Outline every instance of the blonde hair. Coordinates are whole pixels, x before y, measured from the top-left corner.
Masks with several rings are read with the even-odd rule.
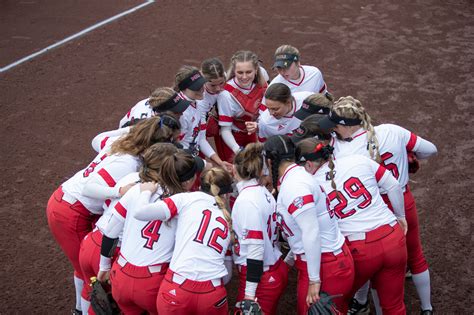
[[[210,58],[205,60],[204,60],[201,65],[201,71],[204,77],[209,81],[215,79],[224,78],[225,81],[226,76],[224,66],[220,59],[218,58]]]
[[[323,93],[314,93],[316,94],[312,94],[305,98],[304,102],[310,104],[323,107],[330,108],[331,108],[334,103],[334,99],[332,95],[330,93],[326,93],[322,94]]]
[[[232,220],[230,212],[226,207],[226,203],[223,199],[220,194],[220,187],[230,186],[232,183],[232,178],[230,174],[222,168],[218,167],[215,167],[203,172],[201,176],[201,185],[206,185],[210,187],[210,192],[214,197],[219,208],[223,213],[225,219],[228,225],[228,230],[230,234],[231,240],[231,244],[233,243],[235,238],[232,226]]]
[[[111,154],[129,154],[135,156],[137,156],[142,153],[148,148],[155,143],[164,142],[172,142],[172,138],[174,134],[173,130],[165,125],[160,124],[161,118],[160,116],[154,116],[139,122],[139,123],[131,128],[129,133],[120,138],[113,143],[111,147]]]
[[[325,149],[323,148],[327,145],[327,141],[323,141],[312,138],[306,138],[298,143],[296,149],[296,153],[297,157],[310,153],[319,151]],[[332,158],[332,154],[323,155],[323,156],[316,160],[310,160],[315,162],[319,160],[328,161],[328,166],[330,170],[328,176],[331,181],[331,187],[337,191],[335,180],[334,182],[335,174],[334,168],[335,168],[334,162]]]
[[[179,150],[177,148],[175,145],[168,143],[156,143],[146,149],[143,155],[143,163],[139,171],[139,177],[142,182],[160,182],[160,174],[163,161],[166,157],[175,153]]]
[[[261,86],[265,86],[266,82],[260,70],[260,63],[258,57],[254,52],[248,51],[237,51],[231,58],[230,66],[227,72],[228,81],[229,80],[235,77],[235,67],[236,63],[241,62],[251,62],[256,71],[256,75],[254,79],[253,83],[258,84]]]
[[[263,166],[264,161],[263,158],[263,143],[249,143],[243,150],[236,154],[234,161],[234,166],[238,174],[243,180],[258,179],[262,176]]]
[[[300,58],[300,54],[299,50],[295,47],[287,44],[283,45],[282,45],[277,48],[274,54],[274,57],[281,54],[293,54],[298,56],[298,60]]]
[[[346,96],[338,99],[334,104],[332,109],[338,116],[346,118],[355,119],[360,119],[362,122],[362,126],[367,132],[368,148],[370,157],[379,163],[381,163],[381,159],[379,149],[379,143],[377,138],[375,132],[373,125],[372,125],[370,116],[369,116],[359,100],[356,99],[351,96]]]
[[[198,71],[200,70],[194,66],[184,65],[178,71],[175,76],[175,80],[173,89],[177,92],[180,92],[179,84],[184,80],[190,76],[193,72]]]
[[[174,96],[176,92],[172,89],[168,87],[159,87],[152,92],[149,98],[148,102],[154,111],[160,111],[159,109],[161,105],[170,99]]]

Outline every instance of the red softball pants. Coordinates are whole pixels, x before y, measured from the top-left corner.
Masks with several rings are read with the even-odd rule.
[[[94,227],[99,216],[93,214],[88,210],[78,201],[73,202],[72,198],[68,196],[64,197],[64,193],[61,186],[52,195],[48,202],[46,212],[49,227],[54,237],[72,264],[74,269],[74,275],[79,278],[84,280],[79,260],[80,245],[83,239]],[[69,200],[69,202],[63,199]]]
[[[225,143],[220,135],[215,137],[214,138],[217,153],[222,160],[233,164],[234,153]],[[236,141],[241,147],[245,147],[247,144],[257,142],[257,138],[256,133],[249,135],[245,132],[241,132],[231,131]]]
[[[227,293],[221,279],[205,281],[194,281],[186,279],[175,273],[169,269],[159,290],[156,302],[157,310],[160,315],[176,314],[181,315],[228,315],[228,310]]]
[[[346,242],[350,250],[354,260],[355,272],[355,278],[351,296],[365,283],[370,280],[372,285],[377,291],[382,309],[384,315],[402,314],[406,314],[404,299],[404,286],[407,256],[406,241],[404,234],[398,223],[396,223],[392,226],[387,224],[367,233],[361,233],[346,237]]]
[[[352,297],[351,291],[354,279],[354,263],[348,247],[344,244],[341,250],[331,253],[322,253],[321,258],[320,276],[321,280],[321,290],[331,295],[343,295],[333,299],[336,305],[338,311],[345,314],[347,311],[349,302]],[[309,284],[309,278],[307,268],[307,262],[302,259],[302,255],[296,255],[295,266],[298,272],[297,281],[297,314],[302,315],[306,315],[308,311],[306,300]]]
[[[257,288],[256,295],[257,300],[262,309],[265,314],[277,314],[277,310],[278,302],[285,290],[288,282],[288,267],[280,258],[276,263],[263,273]],[[239,283],[237,301],[242,301],[245,295],[246,278],[247,268],[246,266],[239,266]]]
[[[169,267],[168,263],[149,266],[137,266],[128,262],[120,255],[113,265],[110,274],[110,279],[112,287],[112,294],[119,307],[124,314],[139,315],[145,312],[149,314],[157,314],[156,303],[157,295],[165,274]]]
[[[406,240],[408,256],[407,265],[412,274],[418,274],[427,270],[428,268],[428,264],[423,253],[420,235],[418,218],[416,206],[414,198],[407,184],[404,195],[405,213],[408,226],[408,230],[406,236]],[[385,202],[393,212],[393,209],[387,195],[382,195]]]

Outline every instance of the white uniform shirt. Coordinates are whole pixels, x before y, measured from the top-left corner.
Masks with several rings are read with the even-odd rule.
[[[204,96],[202,100],[197,100],[196,102],[197,108],[201,114],[204,121],[207,117],[207,114],[211,111],[213,107],[216,103],[218,98],[219,93],[211,93],[206,89],[205,88],[204,95]]]
[[[149,98],[142,100],[133,106],[127,114],[121,119],[119,124],[119,128],[123,126],[126,123],[132,120],[136,119],[140,119],[152,117],[154,114],[152,109],[149,105],[148,102]]]
[[[235,241],[233,247],[233,259],[236,264],[241,265],[246,265],[248,249],[248,244],[256,244],[264,247],[263,258],[263,262],[264,266],[273,266],[282,254],[276,245],[278,239],[277,228],[276,201],[266,188],[258,184],[256,179],[248,180],[237,183],[239,194],[234,204],[232,211],[232,215],[233,229],[235,233]]]
[[[269,86],[275,83],[282,83],[288,86],[292,93],[306,91],[314,93],[323,93],[327,91],[327,88],[322,75],[321,71],[317,68],[313,66],[304,65],[300,67],[300,71],[301,75],[298,81],[291,81],[286,80],[282,75],[278,75],[270,82]]]
[[[399,126],[391,124],[383,124],[374,127],[375,132],[379,145],[379,151],[383,162],[382,163],[387,169],[391,171],[394,176],[403,188],[408,184],[409,177],[408,170],[408,162],[407,151],[416,151],[419,144],[417,135]],[[343,156],[358,154],[366,156],[370,158],[368,147],[367,132],[361,128],[353,137],[352,141],[348,142],[334,138],[332,140],[334,148],[334,156],[338,159]]]
[[[103,233],[112,215],[112,212],[116,204],[119,202],[120,198],[114,198],[110,200],[110,203],[104,203],[103,206],[104,211],[102,215],[96,223],[96,227]],[[132,183],[137,183],[139,180],[139,172],[134,172],[127,175],[118,181],[117,184],[120,187],[122,187]],[[122,233],[119,234],[119,240],[123,239],[122,238]]]
[[[98,177],[104,186],[115,187],[118,180],[127,175],[133,172],[136,172],[141,164],[139,157],[126,154],[108,156],[107,148],[101,151],[100,151],[96,158],[84,169],[78,172],[71,178],[65,182],[62,186],[63,191],[80,201],[84,207],[88,209],[91,213],[98,214],[102,214],[104,199],[96,199],[84,196],[82,192],[90,177]]]
[[[301,231],[294,218],[303,212],[316,207],[321,241],[321,252],[333,252],[340,249],[344,242],[344,238],[340,232],[337,223],[336,218],[330,216],[327,205],[326,195],[316,179],[311,174],[307,173],[303,167],[294,164],[288,168],[281,178],[281,184],[277,204],[277,209],[279,217],[279,223],[280,227],[287,238],[292,252],[296,254],[303,254],[304,250]]]
[[[190,144],[194,142],[196,145],[199,141],[200,133],[202,128],[205,130],[202,124],[202,118],[201,113],[196,106],[196,102],[192,101],[191,105],[185,110],[179,120],[181,125],[180,143],[182,144],[184,149],[189,148]],[[181,94],[185,99],[190,100],[185,95],[181,93]]]
[[[175,247],[172,259],[171,258],[170,269],[175,272],[188,279],[196,281],[204,281],[221,278],[227,275],[227,270],[224,264],[225,256],[230,243],[230,232],[222,211],[218,208],[214,197],[203,192],[178,193],[164,200],[171,215],[171,219],[177,216],[178,220],[177,226]]]
[[[258,122],[258,133],[259,141],[262,142],[266,141],[267,138],[274,135],[292,135],[293,131],[300,126],[301,122],[298,118],[294,117],[295,112],[300,109],[304,101],[308,96],[314,94],[311,92],[298,92],[293,94],[294,100],[292,103],[292,108],[288,114],[279,119],[277,119],[270,114],[269,110],[263,111],[259,117]]]
[[[383,166],[366,157],[360,155],[344,156],[334,161],[335,167],[335,181],[339,196],[331,186],[331,181],[328,174],[330,170],[327,163],[317,170],[315,176],[323,186],[328,196],[330,204],[330,213],[334,218],[338,217],[338,224],[340,229],[344,236],[359,233],[371,231],[383,225],[396,221],[395,217],[383,200],[380,194],[378,182],[382,182],[389,174]]]
[[[124,223],[122,242],[120,253],[127,261],[137,266],[146,266],[169,262],[173,253],[177,224],[176,220],[171,220],[164,222],[159,220],[147,221],[141,221],[134,218],[133,214],[141,205],[139,201],[140,191],[140,185],[137,184],[126,193],[115,206],[113,210],[113,215],[125,222]],[[151,196],[150,202],[154,202],[160,198],[162,190],[158,188],[158,191]]]
[[[236,127],[233,123],[233,117],[238,118],[244,115],[245,111],[243,107],[239,103],[227,90],[225,90],[218,94],[217,102],[219,117],[219,126],[232,126],[232,130],[239,131],[243,131]],[[226,82],[230,85],[242,92],[243,94],[248,95],[257,85],[253,83],[248,89],[241,87],[235,82],[235,78],[234,78]]]

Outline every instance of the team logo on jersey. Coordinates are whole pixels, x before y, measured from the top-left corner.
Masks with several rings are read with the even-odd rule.
[[[302,197],[299,197],[295,198],[292,204],[298,209],[301,209],[304,204],[304,201]]]
[[[285,125],[281,124],[278,126],[278,131],[284,129],[285,127]]]

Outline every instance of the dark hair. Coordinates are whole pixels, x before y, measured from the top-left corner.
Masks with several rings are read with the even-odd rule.
[[[268,138],[264,145],[264,150],[266,158],[271,160],[272,164],[272,178],[273,188],[277,191],[278,177],[278,169],[282,161],[288,161],[295,162],[295,145],[288,136],[284,135],[275,135]]]
[[[292,94],[290,88],[286,85],[282,83],[275,83],[270,85],[267,89],[265,93],[265,98],[273,101],[277,101],[283,103],[285,103],[292,98]]]

